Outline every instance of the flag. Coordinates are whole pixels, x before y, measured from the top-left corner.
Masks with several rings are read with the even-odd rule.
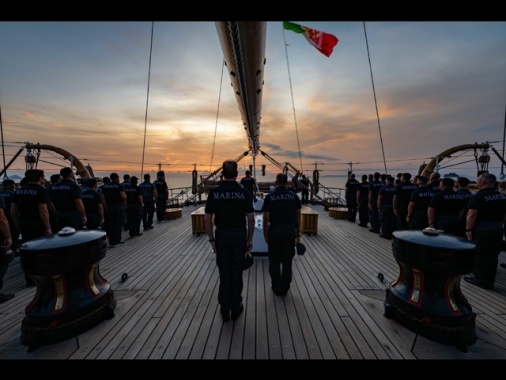
[[[336,36],[316,30],[294,23],[284,21],[283,24],[284,29],[292,31],[296,33],[303,34],[309,43],[315,47],[319,51],[326,56],[329,57],[332,53],[334,46],[336,46],[339,40]]]

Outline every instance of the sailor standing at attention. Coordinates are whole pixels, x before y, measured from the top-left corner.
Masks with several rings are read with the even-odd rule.
[[[204,218],[205,230],[216,256],[216,263],[219,269],[220,281],[218,295],[218,301],[221,307],[220,312],[224,321],[228,321],[230,317],[234,320],[238,319],[244,308],[242,301],[243,277],[243,271],[242,267],[246,252],[251,250],[253,246],[254,222],[254,212],[253,203],[249,192],[237,183],[237,162],[233,160],[225,160],[222,167],[223,180],[220,185],[210,191],[206,201]],[[216,229],[213,228],[213,216]]]
[[[288,182],[287,173],[279,173],[276,177],[275,185],[276,189],[265,197],[262,210],[263,214],[263,226],[264,238],[268,246],[269,268],[272,290],[278,296],[284,296],[288,292],[292,278],[292,261],[295,254],[295,240],[300,237],[301,201],[297,194],[286,187]]]

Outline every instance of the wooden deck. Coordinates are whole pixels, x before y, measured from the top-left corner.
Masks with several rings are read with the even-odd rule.
[[[237,321],[222,322],[217,301],[218,271],[206,235],[193,234],[190,214],[200,206],[183,207],[182,218],[164,221],[135,239],[124,233],[125,244],[109,250],[100,264],[100,273],[110,282],[117,301],[115,316],[84,333],[63,342],[42,347],[29,353],[20,338],[25,307],[34,298],[35,288],[26,288],[18,257],[11,264],[5,279],[4,293],[15,293],[15,298],[0,305],[0,359],[314,359],[506,359],[506,269],[499,267],[495,290],[484,290],[462,281],[461,288],[476,314],[476,343],[463,352],[450,345],[441,344],[425,338],[383,315],[385,294],[390,282],[397,279],[399,268],[392,254],[391,243],[347,220],[331,218],[322,206],[309,206],[318,212],[318,234],[303,235],[301,240],[307,247],[306,255],[294,258],[292,287],[284,298],[275,296],[271,290],[267,257],[257,256],[253,267],[244,273],[243,297],[245,309]],[[500,262],[506,262],[506,252],[501,252]],[[124,273],[129,277],[122,282]]]

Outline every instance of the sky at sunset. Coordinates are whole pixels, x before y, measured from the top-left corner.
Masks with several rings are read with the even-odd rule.
[[[340,40],[328,59],[308,43],[302,35],[282,30],[282,22],[267,22],[267,29],[260,148],[280,163],[289,162],[309,174],[317,167],[323,175],[344,175],[350,167],[358,174],[384,170],[384,157],[388,172],[409,171],[416,174],[421,163],[455,145],[489,142],[502,154],[506,101],[506,22],[364,22],[358,21],[324,22],[289,20],[334,35]],[[247,150],[248,144],[228,74],[223,66],[223,54],[214,22],[155,22],[151,41],[152,23],[148,21],[124,22],[17,22],[1,21],[0,26],[0,99],[4,164],[27,142],[58,146],[72,153],[96,172],[142,173],[156,171],[159,166],[168,173],[216,170],[226,158],[236,158]],[[43,151],[39,167],[56,173],[58,157]],[[477,164],[470,162],[462,166],[443,169],[474,177]],[[280,171],[260,155],[256,161],[256,170],[265,163],[269,172]],[[490,171],[499,174],[501,162],[491,153]],[[25,169],[24,152],[8,172]],[[248,155],[240,161],[241,170],[253,162]],[[463,160],[474,160],[470,152]]]

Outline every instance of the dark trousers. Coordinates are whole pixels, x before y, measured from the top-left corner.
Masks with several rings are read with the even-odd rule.
[[[117,245],[121,240],[124,222],[125,213],[125,209],[123,205],[116,206],[108,206],[107,215],[107,230],[106,230],[109,240],[110,245]]]
[[[157,221],[160,222],[164,220],[165,220],[165,213],[167,206],[167,199],[163,196],[159,195],[156,202],[156,209]]]
[[[397,228],[400,230],[405,230],[409,229],[409,223],[406,221],[408,209],[407,205],[398,205],[397,210],[396,221],[397,219]]]
[[[0,291],[2,290],[3,286],[3,280],[8,270],[9,264],[0,264]],[[3,253],[2,251],[1,253]]]
[[[390,203],[390,205],[381,205],[380,219],[381,233],[385,238],[391,238],[393,233],[396,229],[397,224],[395,215],[393,212],[393,207]]]
[[[289,225],[269,225],[268,242],[269,271],[271,279],[272,290],[276,293],[285,293],[289,290],[292,279],[292,263],[295,252],[295,230],[293,226]]]
[[[367,225],[369,221],[369,216],[368,201],[369,200],[365,199],[364,200],[360,200],[358,208],[359,217],[360,225],[364,226],[368,226]]]
[[[309,200],[309,191],[304,189],[302,189],[301,194],[301,204],[306,205],[308,204]]]
[[[100,217],[98,213],[99,212],[90,212],[86,214],[87,220],[86,225],[87,229],[98,229],[100,225],[99,224]]]
[[[427,210],[415,210],[411,216],[409,226],[410,229],[417,229],[422,230],[428,227],[429,226],[428,219]]]
[[[216,262],[219,269],[220,281],[218,295],[218,302],[223,310],[235,310],[239,309],[242,302],[243,278],[243,273],[242,266],[246,250],[247,232],[245,227],[240,228],[217,228],[215,232],[216,246]]]
[[[154,217],[155,205],[154,200],[152,201],[148,201],[144,200],[144,206],[142,219],[144,228],[152,226]]]
[[[57,212],[56,217],[56,231],[52,231],[55,233],[59,231],[63,228],[68,226],[73,228],[79,230],[83,228],[82,216],[80,212],[76,210],[77,211],[61,211]]]
[[[484,286],[493,286],[495,282],[498,262],[498,257],[500,253],[501,249],[503,229],[501,223],[478,223],[473,230],[473,236],[476,247],[475,261],[473,273],[477,283]]]
[[[373,198],[372,203],[372,208],[369,208],[369,220],[371,224],[371,228],[373,232],[375,232],[379,233],[380,231],[379,211],[377,207],[377,198]]]
[[[127,204],[127,221],[129,233],[130,236],[135,236],[140,234],[140,224],[141,226],[143,207],[139,204]]]
[[[356,195],[351,195],[346,198],[347,204],[348,213],[347,214],[348,220],[351,221],[355,222],[357,213],[357,208],[358,206],[356,198]]]

